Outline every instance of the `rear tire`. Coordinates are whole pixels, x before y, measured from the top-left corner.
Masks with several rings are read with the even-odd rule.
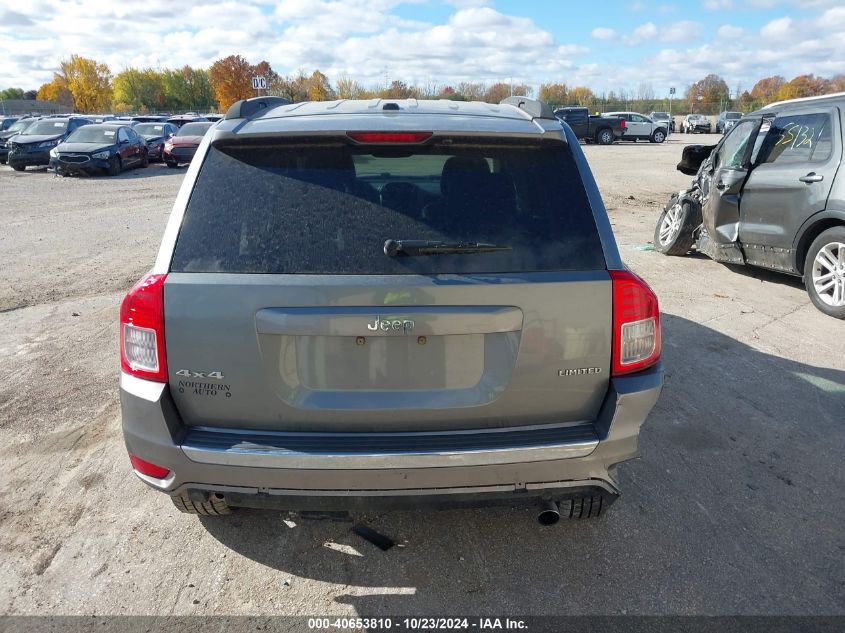
[[[679,202],[677,198],[672,198],[660,215],[655,228],[653,243],[655,250],[669,256],[684,256],[689,252],[695,241],[693,233],[698,224],[697,214],[693,212],[692,205],[687,201]]]
[[[140,168],[145,168],[149,166],[149,162],[150,162],[148,153],[144,153],[140,163]]]
[[[223,498],[211,493],[207,501],[202,502],[191,500],[188,496],[182,495],[170,497],[174,505],[180,512],[188,514],[207,516],[221,516],[231,514],[231,509]]]
[[[167,167],[170,168],[174,168],[174,169],[178,167],[178,163],[174,162],[166,162]]]
[[[596,134],[596,142],[601,145],[608,145],[612,144],[614,140],[614,136],[613,131],[609,128],[604,128],[599,130]]]
[[[845,319],[845,226],[836,226],[821,233],[812,243],[806,255],[804,266],[804,275],[805,287],[812,302],[821,312],[838,319]]]
[[[23,171],[25,170],[25,166],[20,165],[16,165],[12,164],[11,167],[16,171]]]
[[[591,495],[571,499],[567,499],[559,503],[560,520],[572,520],[598,518],[603,515],[608,504],[601,495]]]

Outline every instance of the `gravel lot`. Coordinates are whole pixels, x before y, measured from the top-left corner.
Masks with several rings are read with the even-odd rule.
[[[602,521],[540,527],[533,511],[508,509],[371,515],[368,523],[403,545],[384,553],[350,533],[348,523],[305,521],[275,512],[244,511],[228,519],[202,520],[178,513],[166,497],[150,490],[131,474],[120,434],[118,398],[117,309],[123,293],[151,264],[184,171],[153,166],[114,178],[57,178],[45,171],[0,169],[0,269],[0,488],[0,614],[443,614],[447,612],[516,614],[845,614],[845,432],[845,325],[816,311],[798,280],[753,270],[732,269],[701,257],[667,258],[649,249],[656,218],[668,194],[691,180],[673,170],[687,137],[678,134],[661,146],[646,143],[586,147],[627,262],[657,290],[664,315],[666,388],[641,437],[642,458],[620,468],[623,497]]]

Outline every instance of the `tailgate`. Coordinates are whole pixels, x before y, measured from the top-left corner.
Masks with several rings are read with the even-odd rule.
[[[209,274],[170,274],[165,285],[165,329],[171,393],[185,423],[189,425],[296,431],[393,431],[470,429],[593,420],[608,387],[611,335],[611,286],[606,271],[517,275],[492,287],[481,278],[408,276],[404,278]]]

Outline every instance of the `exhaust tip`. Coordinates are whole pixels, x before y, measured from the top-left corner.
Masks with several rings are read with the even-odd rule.
[[[547,526],[556,524],[560,519],[560,514],[558,504],[553,501],[544,501],[541,506],[541,509],[537,517],[538,521],[541,525]]]

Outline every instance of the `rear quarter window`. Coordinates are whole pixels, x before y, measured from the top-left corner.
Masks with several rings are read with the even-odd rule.
[[[605,269],[601,245],[586,193],[568,146],[558,143],[551,145],[460,145],[455,143],[382,149],[343,143],[289,144],[220,144],[210,147],[199,173],[185,213],[171,263],[173,272],[211,272],[300,274],[458,274]],[[509,246],[511,250],[492,253],[387,257],[383,244],[390,239],[490,243]]]
[[[830,116],[825,113],[815,113],[776,117],[772,123],[764,141],[760,154],[761,163],[773,163],[780,164],[825,162],[830,158],[833,147],[833,141]]]

